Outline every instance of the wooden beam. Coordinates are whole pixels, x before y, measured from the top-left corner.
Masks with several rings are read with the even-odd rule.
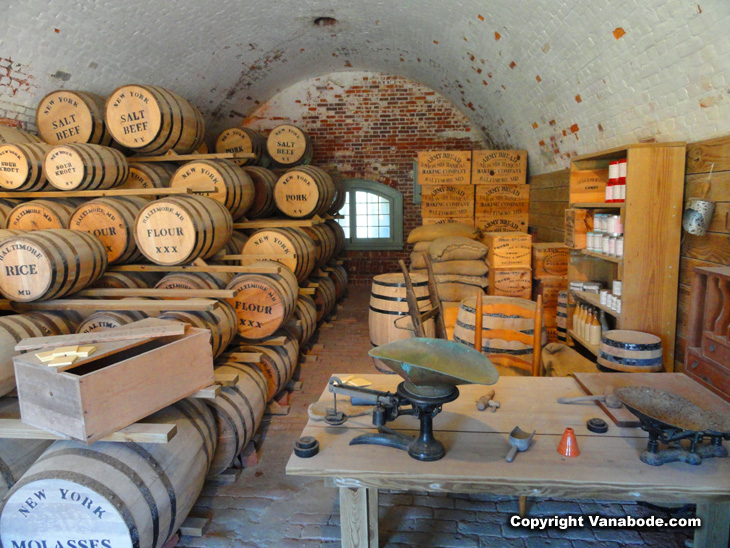
[[[74,297],[118,297],[122,298],[135,297],[149,297],[165,299],[187,299],[191,298],[220,299],[231,299],[235,297],[235,291],[222,289],[171,289],[149,288],[93,288],[82,290],[74,294]]]
[[[11,305],[14,311],[21,312],[40,310],[88,310],[93,311],[102,310],[125,311],[148,311],[167,310],[194,311],[211,311],[219,306],[219,301],[210,299],[199,299],[195,298],[182,300],[165,300],[165,301],[129,298],[130,299],[63,299],[23,303],[15,302]]]
[[[103,438],[98,441],[149,443],[167,443],[177,434],[177,426],[173,424],[141,423],[135,423]],[[0,419],[0,438],[27,439],[39,439],[56,440],[68,438],[22,423],[20,419]]]
[[[213,265],[199,266],[191,265],[169,266],[145,264],[133,265],[114,265],[109,267],[106,271],[127,272],[160,272],[164,273],[177,272],[201,272],[205,273],[214,272],[246,273],[267,274],[279,274],[281,271],[281,267],[273,262],[269,264],[258,266],[228,265]]]
[[[182,323],[169,321],[169,325],[150,326],[142,328],[127,328],[121,327],[116,329],[91,333],[28,338],[20,340],[15,347],[15,351],[26,351],[74,345],[88,345],[92,344],[119,341],[156,338],[168,336],[181,335],[185,333],[186,325]]]
[[[164,155],[150,156],[135,156],[127,158],[128,163],[171,162],[184,162],[209,159],[254,159],[256,156],[252,153],[245,153],[241,152],[233,153],[216,153],[194,154],[177,154],[171,151]]]

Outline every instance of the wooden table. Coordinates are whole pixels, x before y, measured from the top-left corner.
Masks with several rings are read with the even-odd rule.
[[[699,467],[677,462],[655,467],[640,462],[639,455],[647,446],[647,434],[640,429],[616,427],[594,403],[567,405],[557,403],[557,398],[584,395],[573,378],[502,377],[493,387],[469,385],[459,387],[461,394],[457,400],[446,405],[434,421],[435,436],[446,446],[447,454],[443,459],[431,463],[417,461],[398,449],[369,445],[348,446],[351,439],[373,428],[369,417],[352,418],[339,428],[310,420],[301,435],[316,437],[320,444],[320,453],[313,458],[303,459],[292,455],[286,467],[287,474],[322,477],[339,489],[343,547],[378,547],[378,489],[458,493],[489,493],[503,495],[589,499],[614,499],[619,501],[694,502],[704,525],[695,532],[695,548],[727,547],[730,518],[730,458],[707,459]],[[518,454],[513,463],[506,463],[505,457],[510,448],[508,434],[516,424],[526,431],[537,431],[529,450]],[[581,454],[576,458],[564,458],[556,450],[563,431],[568,426],[575,430]],[[477,411],[475,401],[490,388],[494,388],[501,407],[496,413]],[[390,375],[357,375],[372,382],[373,389],[394,391],[401,378]],[[607,434],[591,434],[585,427],[586,419],[599,416],[610,423]],[[394,430],[417,431],[417,420],[406,415],[389,424]],[[325,387],[321,400],[332,401],[332,396]],[[708,391],[707,397],[719,399]]]

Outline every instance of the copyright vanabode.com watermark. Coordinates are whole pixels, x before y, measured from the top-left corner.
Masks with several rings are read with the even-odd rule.
[[[598,515],[579,515],[544,517],[521,517],[517,514],[510,517],[510,525],[517,528],[524,528],[533,530],[582,528],[586,526],[596,528],[694,528],[701,527],[701,518],[665,518],[653,516],[635,518],[631,516],[619,517],[609,517]]]

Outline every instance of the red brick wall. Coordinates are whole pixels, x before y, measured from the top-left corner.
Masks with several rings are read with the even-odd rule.
[[[293,123],[308,131],[314,142],[314,165],[334,165],[345,177],[370,179],[391,186],[403,193],[404,215],[404,240],[412,229],[421,225],[420,206],[413,203],[413,164],[419,150],[464,150],[489,148],[489,141],[454,105],[440,95],[412,81],[394,76],[372,73],[337,73],[299,83],[279,94],[241,123],[264,131],[282,123]],[[398,270],[397,260],[407,258],[411,250],[407,243],[402,251],[348,251],[346,266],[352,283],[369,284],[373,275]]]

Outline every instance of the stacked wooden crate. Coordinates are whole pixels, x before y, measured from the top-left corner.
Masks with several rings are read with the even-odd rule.
[[[488,248],[487,258],[488,272],[488,295],[506,296],[531,299],[532,287],[531,252],[532,244],[531,236],[522,232],[487,232],[482,234],[482,241]]]
[[[458,222],[474,226],[474,210],[475,190],[471,183],[471,175],[472,151],[423,151],[418,153],[418,181],[421,187],[421,212],[424,225],[451,222]]]
[[[529,208],[529,187],[527,183],[527,153],[523,150],[507,150],[501,151],[481,150],[473,152],[472,165],[472,183],[475,187],[475,224],[483,233],[496,232],[527,232]]]
[[[536,300],[538,295],[542,295],[543,309],[543,315],[547,336],[549,342],[557,342],[557,313],[559,292],[567,290],[568,285],[567,270],[569,259],[569,250],[563,243],[534,243],[532,249],[533,295],[533,300]]]

